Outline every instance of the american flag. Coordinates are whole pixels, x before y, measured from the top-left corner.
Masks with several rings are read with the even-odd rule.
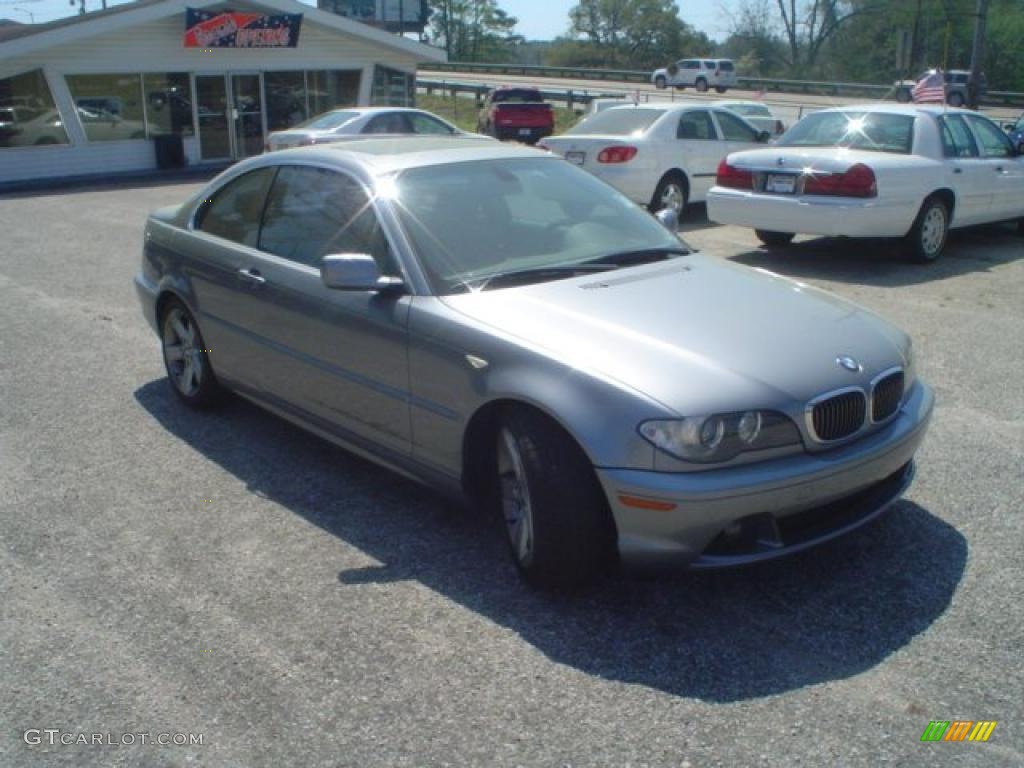
[[[913,102],[918,103],[944,103],[945,99],[944,77],[941,71],[936,70],[929,73],[920,79],[913,87],[911,93]]]

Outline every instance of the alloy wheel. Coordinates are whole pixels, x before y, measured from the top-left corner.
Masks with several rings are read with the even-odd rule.
[[[533,512],[530,494],[522,459],[515,436],[506,428],[502,428],[498,436],[497,455],[497,466],[501,497],[501,506],[507,534],[514,553],[518,561],[522,564],[528,563],[533,553]]]
[[[162,340],[163,352],[167,369],[174,385],[183,396],[192,397],[199,391],[205,372],[203,350],[197,346],[198,336],[195,325],[190,316],[181,307],[174,307],[168,313],[164,321]]]

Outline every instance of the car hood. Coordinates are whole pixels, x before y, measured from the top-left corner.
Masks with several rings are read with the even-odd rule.
[[[903,354],[909,343],[905,334],[877,316],[829,294],[781,277],[697,253],[669,261],[534,285],[454,295],[442,299],[448,307],[569,366],[613,380],[658,401],[681,415],[758,408],[792,409],[819,394],[842,387],[868,383],[878,372],[904,363]],[[838,366],[836,357],[853,356],[864,370],[852,373]]]

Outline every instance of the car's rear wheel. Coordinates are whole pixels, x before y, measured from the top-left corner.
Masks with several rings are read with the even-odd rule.
[[[755,234],[760,241],[765,245],[769,247],[783,247],[790,244],[796,234],[792,233],[755,229]]]
[[[657,76],[655,79],[655,85],[657,89],[664,90],[667,86],[667,79],[663,76]]]
[[[496,434],[496,489],[508,542],[516,565],[526,580],[535,585],[545,587],[573,586],[592,580],[609,561],[614,549],[614,525],[603,493],[588,459],[572,438],[558,425],[542,414],[526,408],[512,408],[504,414]]]
[[[717,93],[722,94],[726,93],[728,89],[727,87],[720,86],[716,86],[715,89]]]
[[[897,102],[902,103],[908,103],[912,100],[912,95],[910,90],[905,88],[899,88],[896,92],[896,98]]]
[[[962,94],[958,92],[954,92],[949,95],[947,100],[949,105],[955,107],[962,107],[965,102],[964,98]]]
[[[163,310],[160,323],[163,358],[169,381],[174,392],[189,407],[200,409],[212,406],[219,400],[223,393],[211,366],[207,349],[195,319],[182,302],[174,299],[169,301]]]
[[[675,211],[680,218],[686,207],[688,199],[688,185],[685,177],[677,172],[670,172],[659,181],[648,207],[651,212],[656,213],[665,208],[669,208]]]
[[[945,245],[948,236],[950,212],[946,202],[939,197],[934,196],[925,200],[911,229],[905,238],[904,243],[906,254],[913,261],[919,263],[929,263],[935,261],[940,255]]]
[[[695,83],[695,87],[697,91],[702,93],[707,92],[708,88],[708,81],[704,78],[698,78]]]

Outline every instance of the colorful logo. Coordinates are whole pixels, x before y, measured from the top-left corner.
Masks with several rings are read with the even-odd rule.
[[[951,741],[970,741],[983,742],[988,741],[998,721],[930,721],[923,733],[920,740],[924,742]]]

